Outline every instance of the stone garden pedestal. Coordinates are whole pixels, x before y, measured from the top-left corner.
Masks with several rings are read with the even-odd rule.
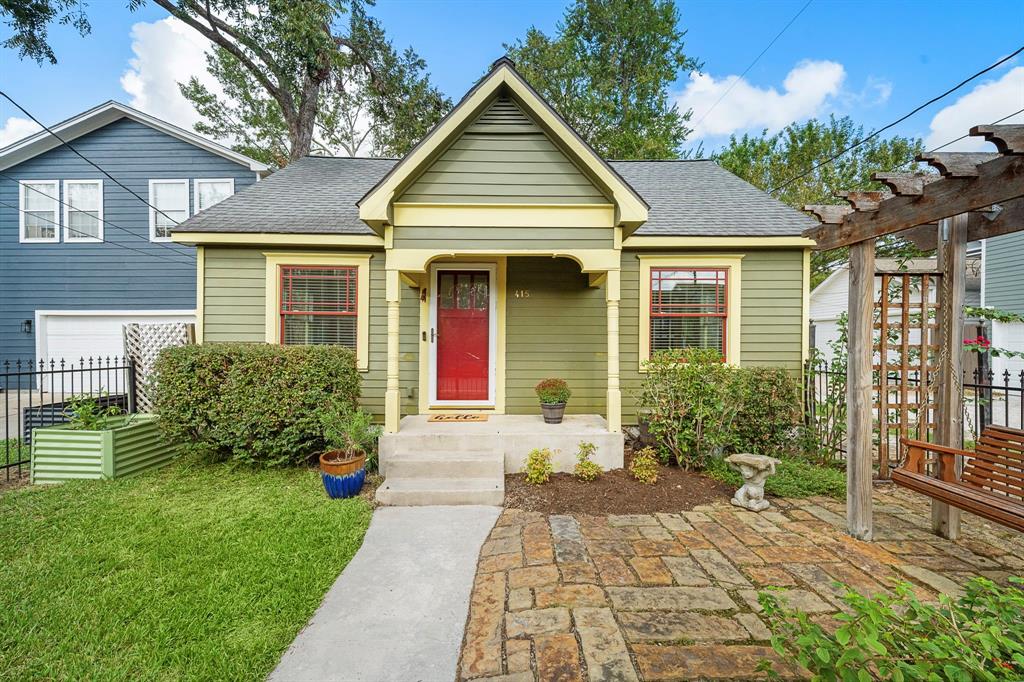
[[[724,459],[743,475],[744,483],[736,492],[731,501],[733,505],[745,508],[752,511],[759,512],[770,507],[770,503],[764,499],[764,485],[768,477],[776,472],[776,466],[781,461],[768,456],[745,453],[738,453]]]

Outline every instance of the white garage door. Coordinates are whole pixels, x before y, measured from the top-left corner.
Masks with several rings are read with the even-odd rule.
[[[120,357],[124,354],[122,326],[131,323],[148,323],[195,322],[195,310],[171,310],[167,311],[36,311],[36,344],[37,358],[48,360],[62,360],[78,362],[79,358]]]

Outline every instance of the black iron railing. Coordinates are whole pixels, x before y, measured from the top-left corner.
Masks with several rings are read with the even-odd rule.
[[[67,422],[70,401],[84,397],[91,397],[102,407],[115,406],[127,412],[135,412],[135,372],[132,363],[124,358],[106,357],[102,358],[81,358],[77,361],[58,360],[20,361],[4,361],[0,367],[0,403],[3,407],[3,424],[0,428],[0,480],[8,481],[26,474],[29,467],[32,429]]]

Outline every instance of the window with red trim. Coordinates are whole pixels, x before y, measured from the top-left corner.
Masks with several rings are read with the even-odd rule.
[[[723,268],[651,268],[650,325],[650,349],[652,353],[659,350],[678,349],[693,347],[719,349],[725,358],[726,352],[725,340],[728,313],[727,298],[728,270]]]
[[[354,266],[281,266],[280,271],[281,280],[280,301],[281,343],[285,345],[341,345],[357,349],[357,282],[358,268]]]

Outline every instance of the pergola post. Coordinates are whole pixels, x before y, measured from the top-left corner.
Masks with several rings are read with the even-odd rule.
[[[875,261],[875,238],[850,245],[848,323],[847,414],[847,522],[849,535],[868,542],[872,537],[872,479],[873,447],[872,443],[873,415],[872,398],[873,314]]]
[[[621,432],[621,400],[620,377],[619,335],[620,274],[620,270],[608,270],[606,281],[607,346],[607,388],[606,403],[608,430],[613,433]]]
[[[386,350],[387,354],[386,373],[385,414],[385,425],[384,429],[386,433],[398,433],[401,414],[400,401],[399,347],[400,333],[400,274],[398,270],[388,269],[386,273],[385,284],[385,296],[387,304],[387,339]]]
[[[963,411],[961,391],[962,371],[962,342],[966,280],[966,248],[968,237],[968,213],[940,220],[938,231],[938,264],[943,277],[939,290],[939,337],[940,358],[937,387],[936,443],[955,448],[963,448]],[[932,529],[938,534],[951,540],[960,537],[960,510],[940,501],[932,499]],[[958,457],[952,467],[943,467],[941,460],[936,473],[939,479],[946,481],[955,481],[962,463]]]

